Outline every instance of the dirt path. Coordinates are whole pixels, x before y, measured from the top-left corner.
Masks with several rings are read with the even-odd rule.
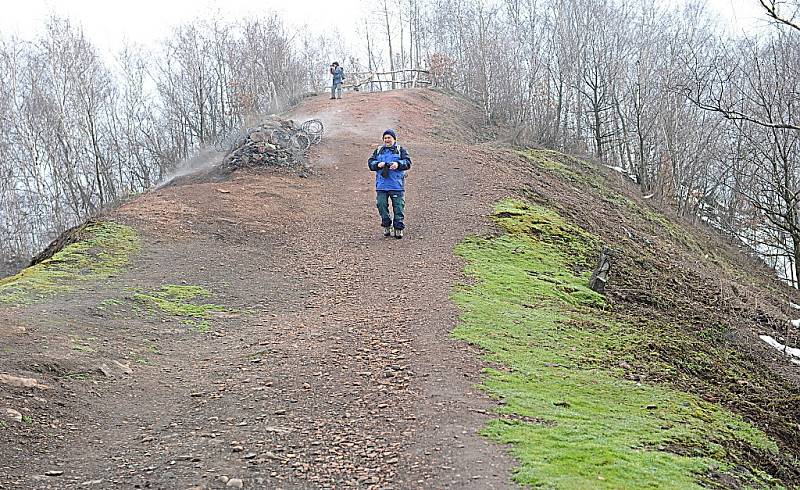
[[[453,101],[441,94],[409,91],[350,96],[336,102],[320,97],[306,101],[295,114],[298,120],[320,116],[326,125],[326,137],[311,155],[315,174],[306,180],[286,172],[237,173],[231,181],[170,187],[143,196],[116,212],[114,218],[134,226],[144,237],[144,249],[125,275],[40,305],[0,313],[24,326],[25,334],[12,337],[8,345],[28,358],[0,361],[0,371],[47,373],[41,366],[92,365],[105,359],[127,362],[144,355],[146,362],[132,363],[132,373],[83,380],[44,378],[57,386],[40,401],[16,391],[5,398],[49,415],[50,427],[5,443],[0,458],[0,488],[224,488],[228,478],[241,479],[245,488],[509,488],[511,460],[502,449],[477,435],[493,405],[476,387],[482,364],[476,351],[449,337],[459,312],[447,297],[462,276],[452,248],[468,234],[484,231],[492,202],[506,193],[500,177],[483,149],[434,137],[458,128],[437,125],[436,109]],[[383,239],[374,205],[373,180],[365,161],[386,127],[395,127],[414,161],[407,192],[407,236],[403,240]],[[215,294],[208,300],[240,311],[214,318],[211,334],[194,332],[174,320],[141,313],[111,314],[97,307],[106,299],[127,297],[132,286],[152,290],[164,284],[203,285]],[[94,340],[92,358],[64,347],[75,335]],[[52,470],[64,472],[58,476],[42,476]]]

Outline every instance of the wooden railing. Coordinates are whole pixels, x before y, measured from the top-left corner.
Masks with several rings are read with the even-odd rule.
[[[349,74],[345,81],[350,83],[344,83],[342,88],[358,91],[362,90],[367,91],[379,91],[403,88],[428,87],[431,83],[428,70],[410,69],[404,69],[395,71],[383,72],[358,72]]]

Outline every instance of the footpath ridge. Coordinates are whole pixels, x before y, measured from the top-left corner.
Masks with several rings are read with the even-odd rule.
[[[309,157],[313,174],[307,179],[283,170],[235,172],[229,181],[170,186],[142,195],[109,215],[110,220],[132,227],[140,238],[140,249],[124,272],[21,307],[0,307],[0,322],[17,327],[2,331],[6,348],[0,371],[40,378],[51,390],[10,389],[4,400],[35,422],[17,432],[4,431],[0,454],[0,488],[217,488],[243,486],[247,488],[508,488],[511,462],[505,450],[478,435],[494,403],[476,388],[482,367],[478,352],[450,337],[460,314],[448,297],[464,266],[452,253],[455,244],[486,227],[485,217],[515,177],[491,166],[491,154],[459,137],[458,111],[445,121],[440,110],[463,111],[465,121],[471,117],[461,102],[435,91],[412,90],[373,94],[349,94],[335,102],[319,96],[302,102],[288,117],[323,120],[327,132]],[[406,236],[403,240],[383,239],[374,205],[373,178],[365,162],[387,127],[393,127],[415,162],[408,179]],[[205,306],[201,322],[181,315],[190,299]]]

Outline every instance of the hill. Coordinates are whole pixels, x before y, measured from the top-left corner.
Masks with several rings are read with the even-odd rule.
[[[588,162],[547,150],[517,151],[495,143],[502,131],[484,124],[470,103],[441,92],[410,90],[306,100],[287,117],[322,119],[327,131],[309,158],[313,174],[307,179],[284,169],[236,172],[223,182],[188,181],[144,194],[81,230],[81,240],[20,275],[0,281],[2,409],[12,409],[0,425],[0,488],[128,487],[185,488],[253,487],[504,488],[519,483],[564,488],[795,486],[800,482],[796,367],[756,335],[784,335],[792,294],[766,269],[709,233],[684,223],[640,197],[622,175]],[[373,182],[365,161],[386,127],[393,127],[414,161],[407,194],[408,230],[404,240],[383,239],[375,212]],[[604,297],[585,287],[602,248],[613,254],[611,274]]]

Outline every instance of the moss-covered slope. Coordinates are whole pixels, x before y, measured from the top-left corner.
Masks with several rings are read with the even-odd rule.
[[[797,400],[790,383],[754,353],[743,350],[739,338],[747,334],[740,321],[751,317],[740,300],[723,305],[708,290],[708,283],[717,281],[717,291],[757,291],[763,298],[759,312],[769,311],[764,299],[784,300],[770,278],[737,273],[739,256],[727,252],[697,230],[672,219],[637,198],[621,183],[580,161],[554,152],[538,151],[525,154],[523,164],[530,165],[531,185],[516,198],[499,203],[493,216],[502,232],[496,236],[471,237],[456,249],[467,261],[466,273],[477,281],[454,292],[454,299],[463,309],[462,323],[454,335],[485,348],[495,368],[488,369],[483,388],[503,402],[498,418],[484,432],[498,441],[511,443],[520,465],[515,477],[520,483],[546,488],[598,488],[793,487],[800,483],[799,447],[790,427],[798,423]],[[588,278],[603,245],[614,250],[615,260],[606,298],[588,289]]]

